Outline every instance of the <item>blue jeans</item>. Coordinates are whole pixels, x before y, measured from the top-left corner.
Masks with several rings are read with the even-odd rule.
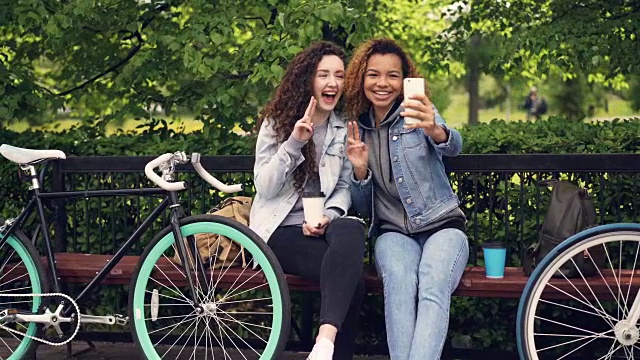
[[[435,360],[440,359],[448,328],[451,294],[455,290],[467,264],[469,253],[468,239],[465,233],[459,229],[447,228],[434,233],[431,237],[416,235],[412,237],[396,232],[387,232],[378,237],[375,244],[375,256],[378,272],[383,281],[384,289],[385,317],[388,344],[391,360]]]

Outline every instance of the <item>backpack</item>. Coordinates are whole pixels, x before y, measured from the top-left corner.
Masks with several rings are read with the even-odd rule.
[[[596,224],[596,214],[593,201],[585,188],[581,188],[568,181],[552,180],[539,182],[539,186],[553,186],[549,206],[539,232],[539,241],[526,249],[523,258],[523,269],[526,275],[530,275],[537,264],[555,247],[571,236]],[[585,277],[595,274],[600,265],[604,264],[605,256],[603,247],[595,247],[582,254],[576,255],[573,259],[576,265],[570,262],[563,265],[553,277],[579,277],[581,272]],[[579,273],[576,267],[581,271]]]
[[[542,115],[546,114],[547,110],[547,104],[544,98],[541,98],[538,105],[536,109],[536,115]]]
[[[195,240],[197,249],[202,261],[206,263],[211,256],[215,257],[215,261],[211,268],[228,267],[236,265],[248,266],[243,246],[239,245],[221,234],[200,233],[195,235]],[[244,225],[248,225],[252,198],[243,196],[236,196],[227,198],[207,213],[233,219]],[[172,260],[177,264],[181,264],[177,249]],[[188,246],[189,257],[191,257],[191,251]]]

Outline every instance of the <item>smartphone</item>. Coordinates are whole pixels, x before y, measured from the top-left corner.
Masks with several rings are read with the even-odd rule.
[[[404,100],[405,102],[412,101],[416,101],[408,99],[411,95],[420,94],[424,95],[425,91],[424,78],[405,78],[403,82]],[[405,124],[416,124],[420,122],[420,120],[415,118],[409,117],[405,117]]]

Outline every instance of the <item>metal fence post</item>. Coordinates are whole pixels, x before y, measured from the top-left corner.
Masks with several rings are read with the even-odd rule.
[[[66,224],[67,225],[65,200],[61,199],[53,200],[54,212],[53,224],[54,228],[54,248],[55,252],[65,252],[67,248]],[[64,191],[65,187],[64,180],[64,176],[61,169],[61,161],[55,161],[53,165],[52,180],[52,190],[55,192],[59,192]]]

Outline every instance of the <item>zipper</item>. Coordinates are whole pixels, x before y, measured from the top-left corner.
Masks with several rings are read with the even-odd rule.
[[[404,219],[405,230],[407,234],[410,234],[410,231],[406,211],[403,211],[403,215]]]

